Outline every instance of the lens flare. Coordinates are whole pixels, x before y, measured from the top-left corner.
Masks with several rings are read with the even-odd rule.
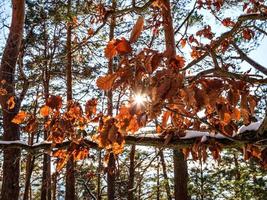
[[[142,106],[144,104],[146,100],[146,96],[143,94],[138,94],[134,95],[134,102],[139,105],[141,104]]]

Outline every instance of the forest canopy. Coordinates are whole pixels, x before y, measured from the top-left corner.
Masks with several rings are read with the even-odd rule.
[[[265,0],[198,0],[194,1],[186,0],[173,1],[169,0],[111,0],[107,1],[89,0],[4,0],[0,5],[1,30],[0,41],[4,41],[1,46],[0,89],[1,119],[0,150],[1,200],[36,199],[46,200],[57,199],[130,199],[261,199],[266,197],[267,139],[266,96],[267,92],[267,71],[265,58],[257,59],[254,52],[263,55],[262,49],[267,48],[267,6]]]

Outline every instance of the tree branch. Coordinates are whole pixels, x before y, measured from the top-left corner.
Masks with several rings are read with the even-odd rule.
[[[242,59],[249,63],[252,66],[259,71],[266,75],[267,75],[267,68],[264,67],[249,57],[241,50],[235,42],[232,42],[233,47],[236,49],[241,58]]]

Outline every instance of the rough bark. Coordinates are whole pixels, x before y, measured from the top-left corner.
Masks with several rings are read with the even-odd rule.
[[[184,157],[183,153],[179,150],[175,150],[173,151],[174,169],[174,184],[175,196],[175,200],[189,200],[187,185],[188,179],[187,163],[184,159]]]
[[[46,154],[43,154],[43,162],[42,177],[41,196],[41,200],[51,200],[51,159],[50,155]],[[49,97],[49,93],[50,73],[50,68],[47,61],[48,59],[48,51],[47,53],[48,45],[48,39],[46,38],[44,38],[44,47],[45,45],[44,52],[44,57],[45,59],[44,64],[43,77],[44,97],[46,101]],[[43,25],[43,30],[45,33],[47,32],[46,23],[45,21]],[[44,140],[46,140],[48,136],[48,134],[46,130],[44,130]],[[45,122],[46,121],[49,119],[45,118]]]
[[[56,171],[52,176],[52,200],[56,200],[56,199],[57,195],[56,197],[57,193],[57,178],[58,174]]]
[[[129,175],[128,186],[128,198],[126,199],[130,200],[134,200],[134,183],[135,167],[135,145],[133,145],[131,146],[130,157],[129,155],[130,159]]]
[[[115,158],[113,153],[110,153],[110,155],[108,165],[107,181],[108,187],[108,200],[114,200],[115,198],[115,166],[116,168]]]
[[[1,63],[0,74],[0,81],[5,80],[6,82],[2,87],[7,90],[7,95],[0,96],[0,100],[3,112],[3,128],[4,130],[3,139],[9,141],[16,140],[20,140],[20,134],[19,125],[15,124],[11,122],[14,117],[18,112],[20,108],[20,104],[19,100],[15,96],[15,84],[14,77],[16,69],[16,64],[19,53],[21,41],[22,41],[23,31],[25,12],[25,0],[12,0],[12,19],[8,37],[6,45],[3,54]],[[17,200],[19,196],[19,192],[20,156],[20,149],[4,149],[3,178],[1,196],[1,200]],[[7,103],[8,99],[12,96],[15,97],[15,106],[13,109],[9,109]]]
[[[167,173],[167,169],[164,157],[164,152],[162,151],[160,151],[159,154],[161,162],[163,173],[164,181],[165,189],[167,194],[167,198],[168,200],[172,200],[172,197],[170,188],[169,181]]]
[[[108,165],[108,172],[107,176],[108,188],[108,199],[110,200],[114,200],[115,196],[115,164],[115,157],[113,153],[110,153],[110,155]],[[112,92],[111,90],[107,92],[108,106],[108,115],[112,116],[113,112],[113,105]],[[109,40],[112,40],[114,36],[114,32],[116,24],[116,16],[114,15],[112,15],[111,20],[109,36]],[[113,59],[110,59],[108,65],[108,72],[109,74],[113,73]],[[112,9],[115,10],[116,6],[116,0],[112,0]]]
[[[101,200],[102,199],[101,196],[101,176],[100,174],[102,166],[102,153],[100,149],[99,152],[98,159],[98,163],[97,178],[97,200]]]
[[[72,100],[72,51],[72,44],[71,40],[72,38],[72,23],[71,21],[68,22],[67,31],[67,39],[66,43],[67,53],[67,61],[66,72],[67,92],[67,102],[73,101]],[[70,156],[70,158],[67,163],[66,168],[66,186],[65,199],[68,200],[75,200],[75,164],[73,156]],[[71,20],[71,12],[72,0],[68,0],[68,14],[69,20]]]

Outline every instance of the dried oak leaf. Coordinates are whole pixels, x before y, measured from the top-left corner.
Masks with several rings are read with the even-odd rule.
[[[116,56],[117,53],[115,43],[116,45],[116,40],[112,39],[114,40],[109,41],[104,51],[105,55],[106,58],[111,59],[115,56]]]
[[[23,123],[26,118],[28,115],[26,112],[22,111],[20,112],[12,119],[12,123],[19,124]]]
[[[140,16],[137,20],[135,25],[134,26],[132,31],[131,34],[129,41],[131,43],[132,43],[136,42],[140,35],[143,29],[144,23],[144,17]]]
[[[186,39],[181,39],[180,43],[182,48],[184,48],[186,45]]]
[[[15,100],[14,96],[12,96],[8,99],[7,103],[9,111],[10,110],[14,108],[15,106]]]
[[[247,40],[251,40],[254,35],[254,32],[252,30],[248,29],[244,29],[242,35],[243,33],[243,38]]]
[[[91,118],[91,116],[96,114],[97,100],[98,99],[94,98],[86,102],[85,109],[85,110],[87,117]]]
[[[121,55],[126,54],[131,52],[132,50],[130,43],[124,38],[123,38],[120,40],[117,39],[117,42],[116,49],[118,53],[119,54]]]
[[[104,51],[105,53],[105,57],[108,57],[106,58],[111,59],[118,54],[121,55],[123,55],[131,52],[132,50],[130,43],[124,38],[120,38],[122,39],[114,39],[110,41],[109,42],[106,47]]]
[[[97,79],[96,83],[98,87],[99,88],[103,90],[110,90],[112,88],[113,84],[117,77],[117,74],[113,73],[115,74],[109,74],[105,76],[102,76]]]
[[[52,109],[54,109],[59,110],[62,106],[62,98],[60,96],[52,95],[47,99],[46,105],[50,107]]]
[[[40,110],[40,115],[44,117],[47,117],[50,113],[50,107],[46,105],[45,105],[41,107]]]
[[[232,18],[227,17],[229,18],[226,18],[222,20],[222,24],[227,27],[232,27],[236,24],[230,19]]]
[[[180,69],[184,67],[185,65],[185,61],[183,57],[178,55],[176,57],[171,59],[170,62],[170,67],[174,68],[175,69]]]

